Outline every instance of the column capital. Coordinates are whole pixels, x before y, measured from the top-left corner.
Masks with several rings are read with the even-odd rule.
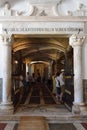
[[[11,43],[12,39],[12,36],[8,34],[1,34],[0,37],[0,42],[3,43],[7,44]]]
[[[84,42],[85,38],[85,36],[83,35],[75,34],[71,36],[69,40],[70,47],[71,46],[73,47],[78,46],[82,46]]]

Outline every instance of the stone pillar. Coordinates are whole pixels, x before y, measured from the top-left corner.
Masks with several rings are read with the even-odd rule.
[[[26,62],[26,79],[27,77],[27,72],[29,72],[28,62],[27,64]]]
[[[31,65],[32,64],[28,63],[28,69],[30,76],[32,76],[31,69]]]
[[[31,70],[31,66],[30,63],[26,63],[26,78],[27,76],[27,72],[29,72],[29,75],[32,76]]]
[[[48,74],[51,74],[51,65],[49,63],[48,70]]]
[[[85,37],[80,35],[72,35],[70,38],[69,44],[73,47],[73,55],[74,61],[73,59],[74,65],[74,100],[73,105],[77,105],[75,104],[79,105],[81,111],[82,110],[84,109],[83,96],[83,89],[82,74],[82,62],[81,64],[82,58],[82,49],[81,51],[82,47],[83,43],[84,43]]]
[[[31,77],[32,75],[32,70],[31,72],[32,64],[29,63],[29,72]]]
[[[13,111],[13,106],[11,100],[11,38],[7,35],[4,35],[0,36],[0,77],[2,80],[2,100],[0,106],[0,112],[5,113],[12,113]]]
[[[51,76],[52,74],[52,62],[49,63],[49,69],[48,67],[49,72],[48,72]]]

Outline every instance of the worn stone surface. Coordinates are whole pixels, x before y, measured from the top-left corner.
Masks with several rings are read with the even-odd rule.
[[[48,124],[47,123],[44,117],[38,117],[32,116],[34,117],[29,116],[31,117],[21,117],[20,122],[18,128],[18,130],[49,130]]]

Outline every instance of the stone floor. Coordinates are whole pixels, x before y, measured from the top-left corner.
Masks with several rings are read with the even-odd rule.
[[[47,88],[41,88],[36,86],[36,94],[33,89],[33,88],[30,89],[30,93],[28,94],[26,99],[22,101],[20,105],[19,103],[18,106],[14,114],[10,115],[4,115],[4,117],[1,113],[0,118],[0,130],[87,130],[87,111],[84,112],[79,115],[74,115],[66,108],[64,104],[62,104],[59,102],[57,102],[55,98],[50,92]],[[45,97],[51,97],[51,98],[50,102],[49,99]],[[38,94],[38,89],[40,90]],[[39,102],[36,101],[39,99]],[[46,93],[43,93],[44,92]],[[39,98],[36,98],[37,97]]]
[[[10,121],[11,122],[0,122],[0,130],[87,130],[87,121],[84,123],[80,123],[76,122],[72,123],[48,123],[44,120],[38,120],[37,118],[36,122],[34,119],[36,118],[32,117],[34,118],[32,122],[32,118],[31,121],[29,120],[22,121],[22,120],[18,123]]]
[[[23,116],[22,118],[21,116],[20,122],[18,128],[18,130],[49,130],[49,127],[47,122],[46,121],[44,117],[38,116]]]
[[[83,113],[82,113],[79,115],[74,115],[70,112],[68,110],[63,104],[55,104],[57,105],[40,106],[36,105],[38,106],[29,107],[31,106],[20,106],[17,110],[13,115],[8,115],[0,116],[0,130],[86,130],[87,128],[87,112]]]
[[[8,123],[4,122],[2,123],[0,123],[0,130],[18,130],[18,123],[12,122],[6,122]]]

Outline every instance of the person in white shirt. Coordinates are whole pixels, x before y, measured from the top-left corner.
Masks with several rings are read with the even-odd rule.
[[[60,97],[60,101],[63,102],[63,97],[65,90],[65,73],[64,69],[61,69],[61,72],[59,78],[60,76],[60,82],[61,92]]]
[[[56,87],[56,96],[57,100],[60,100],[61,89],[60,86],[60,76],[59,78],[60,73],[57,72],[56,75],[55,79]]]

